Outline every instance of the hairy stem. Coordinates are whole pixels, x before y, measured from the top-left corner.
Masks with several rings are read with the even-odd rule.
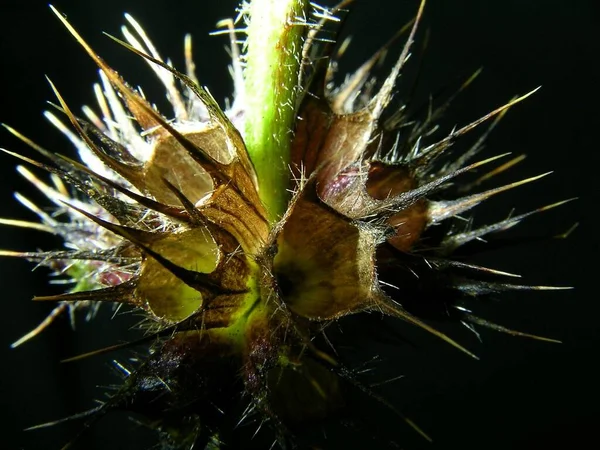
[[[245,77],[247,101],[245,140],[249,153],[257,172],[260,189],[260,196],[269,213],[271,220],[275,221],[281,217],[285,211],[288,199],[290,150],[292,127],[295,119],[302,48],[306,27],[303,22],[308,4],[308,0],[251,0],[249,8],[249,17]]]

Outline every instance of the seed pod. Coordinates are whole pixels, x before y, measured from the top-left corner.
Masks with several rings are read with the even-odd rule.
[[[292,100],[275,108],[291,108],[293,121],[283,138],[290,165],[285,181],[272,196],[269,174],[245,125],[253,118],[243,69],[233,30],[232,54],[237,96],[230,109],[222,110],[209,92],[196,82],[193,72],[183,74],[161,58],[139,24],[128,15],[122,45],[149,63],[163,84],[175,115],[169,120],[100,57],[56,9],[52,10],[100,69],[101,82],[96,88],[99,114],[87,108],[85,117],[77,116],[52,82],[59,109],[48,118],[76,144],[82,163],[45,150],[10,127],[6,128],[40,153],[45,162],[10,153],[25,162],[53,174],[51,186],[23,167],[20,171],[68,216],[60,222],[25,199],[20,201],[40,215],[40,225],[4,220],[6,224],[44,229],[63,237],[67,250],[44,252],[2,252],[7,256],[22,256],[70,276],[78,283],[70,293],[36,298],[59,303],[60,311],[95,308],[102,303],[121,303],[145,314],[149,334],[134,344],[151,343],[148,357],[130,372],[114,396],[84,416],[91,422],[116,409],[140,414],[150,427],[159,431],[163,448],[190,448],[194,444],[212,449],[249,419],[268,423],[280,447],[301,443],[305,424],[341,415],[350,389],[379,398],[327,343],[325,330],[348,317],[375,314],[401,319],[430,333],[474,358],[473,352],[429,323],[430,318],[548,341],[557,341],[498,325],[473,313],[478,301],[509,290],[546,290],[562,288],[514,284],[511,274],[454,259],[455,251],[473,240],[510,228],[534,212],[523,214],[474,230],[445,225],[491,197],[542,177],[536,176],[500,187],[471,193],[461,178],[485,166],[491,175],[502,172],[517,160],[499,161],[506,154],[476,161],[482,141],[456,155],[448,151],[459,139],[485,122],[491,129],[508,109],[534,92],[518,97],[440,138],[432,137],[445,104],[421,117],[411,117],[402,101],[393,98],[398,78],[405,68],[423,14],[424,0],[414,20],[395,37],[405,41],[389,74],[378,84],[372,72],[392,45],[392,41],[338,86],[333,81],[333,67],[340,52],[321,39],[334,15],[342,12],[305,4],[296,24],[287,17],[284,29],[298,35],[282,53],[296,57]],[[382,401],[419,433],[428,438],[416,424]],[[534,210],[538,213],[564,203],[560,202]],[[276,206],[283,198],[285,209],[279,215]],[[18,345],[36,334],[38,330],[14,343]]]

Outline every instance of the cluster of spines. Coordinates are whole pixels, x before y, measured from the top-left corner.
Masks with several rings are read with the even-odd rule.
[[[67,305],[109,301],[135,304],[132,294],[142,253],[149,255],[189,285],[206,285],[208,294],[219,287],[208,277],[176,266],[151,248],[152,234],[177,232],[179,224],[206,225],[206,216],[198,212],[198,206],[167,179],[160,180],[165,191],[181,203],[177,207],[134,192],[143,185],[144,149],[133,155],[130,150],[148,148],[150,140],[139,135],[112,86],[116,86],[130,111],[150,137],[155,129],[166,130],[211,177],[215,186],[233,185],[238,195],[249,203],[257,203],[256,193],[247,187],[256,183],[248,156],[237,152],[243,145],[241,138],[209,93],[200,87],[191,75],[183,75],[164,63],[139,25],[131,17],[126,17],[142,42],[124,28],[128,48],[148,60],[165,86],[175,113],[175,126],[164,119],[95,54],[64,19],[57,15],[100,66],[104,89],[96,87],[104,120],[99,119],[88,107],[84,111],[89,121],[75,117],[52,84],[60,104],[58,109],[67,115],[80,137],[71,134],[52,114],[48,116],[77,146],[87,166],[47,151],[10,128],[12,132],[54,163],[49,166],[19,155],[14,155],[61,178],[88,196],[121,223],[113,225],[101,211],[90,212],[90,204],[72,199],[63,183],[54,177],[54,187],[48,186],[24,169],[20,171],[62,208],[69,202],[71,221],[66,224],[58,222],[27,202],[22,201],[42,218],[42,224],[4,220],[4,224],[29,227],[68,236],[75,229],[93,235],[105,229],[123,238],[119,239],[104,231],[96,238],[107,248],[35,253],[2,252],[4,255],[24,257],[46,265],[51,261],[92,260],[101,262],[103,267],[94,269],[92,279],[103,272],[123,274],[119,282],[108,282],[100,289],[37,299],[62,301],[55,311],[63,311]],[[533,93],[515,99],[478,120],[451,133],[436,143],[422,148],[422,137],[431,134],[435,122],[447,108],[446,104],[431,112],[423,122],[398,130],[407,121],[402,111],[382,120],[391,101],[396,80],[407,59],[424,6],[423,2],[398,60],[377,94],[364,97],[375,87],[370,71],[384,53],[385,48],[368,61],[338,89],[328,90],[331,80],[331,67],[318,60],[308,65],[305,90],[318,100],[328,102],[324,110],[345,126],[352,122],[359,124],[355,134],[363,140],[338,160],[332,156],[307,169],[302,157],[296,160],[295,175],[301,181],[290,203],[289,212],[306,189],[315,189],[319,202],[332,208],[354,226],[370,228],[375,236],[373,243],[398,256],[391,264],[389,254],[377,256],[378,264],[405,265],[410,269],[438,271],[448,287],[470,297],[510,290],[559,288],[544,286],[527,286],[497,281],[496,277],[513,277],[508,273],[446,259],[456,248],[490,233],[506,230],[530,215],[566,203],[560,202],[477,229],[448,234],[429,255],[422,257],[411,255],[389,243],[404,223],[401,217],[394,223],[396,216],[422,202],[426,203],[422,226],[409,241],[414,246],[426,228],[463,213],[496,194],[539,179],[542,175],[454,200],[427,200],[456,177],[499,158],[492,158],[465,166],[481,149],[482,139],[461,156],[439,166],[446,151],[457,139],[483,122],[495,118],[490,130],[510,107]],[[216,121],[222,123],[226,140],[235,141],[236,153],[227,164],[192,147],[177,127],[192,121],[205,123]],[[415,185],[394,194],[368,192],[369,169],[379,163],[386,168],[410,170]],[[405,310],[400,302],[377,302],[374,309],[418,325],[472,355],[461,346]],[[479,325],[516,335],[538,337],[505,328],[478,317],[460,304],[453,305],[460,311],[460,321],[470,328]],[[238,101],[242,97],[241,66],[235,49],[233,70]],[[175,80],[182,81],[194,100],[187,108]],[[473,185],[519,162],[519,156],[477,180]],[[376,280],[385,291],[396,287],[384,276]],[[272,229],[270,235],[281,231],[289,217],[285,216]],[[190,44],[186,39],[186,66],[192,68]],[[232,161],[240,164],[248,178],[241,182],[235,177],[243,175]],[[234,106],[235,117],[243,116],[243,107]],[[243,247],[257,249],[266,245],[264,241]],[[102,161],[110,170],[101,169],[98,160]],[[494,276],[494,281],[481,280],[488,276]],[[160,331],[172,332],[174,328],[168,327]]]

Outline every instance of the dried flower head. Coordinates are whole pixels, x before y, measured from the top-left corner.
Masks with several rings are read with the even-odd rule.
[[[117,409],[139,414],[147,425],[159,431],[162,448],[218,447],[242,423],[268,424],[281,448],[303,442],[299,432],[306,423],[340,415],[348,390],[358,390],[382,402],[428,440],[428,436],[411,420],[380,398],[336,352],[338,342],[327,339],[330,328],[348,316],[382,315],[397,318],[433,334],[469,356],[476,357],[470,350],[430,324],[430,319],[461,323],[472,331],[481,326],[513,335],[551,341],[555,340],[503,327],[476,314],[477,302],[505,291],[562,289],[515,283],[515,275],[455,258],[456,250],[485,236],[507,230],[529,216],[564,204],[560,202],[478,228],[463,220],[474,207],[492,196],[542,178],[543,174],[484,191],[478,186],[521,160],[502,155],[477,161],[484,140],[508,109],[534,92],[515,98],[475,121],[437,138],[437,124],[450,101],[416,114],[406,101],[394,97],[397,79],[407,63],[425,4],[423,0],[414,20],[340,85],[333,80],[337,61],[347,48],[329,37],[349,1],[331,10],[299,0],[275,2],[256,0],[243,4],[236,19],[221,23],[230,37],[235,98],[224,110],[195,77],[190,38],[185,41],[186,71],[179,71],[163,60],[139,23],[127,14],[121,44],[147,61],[163,85],[173,113],[159,112],[140,89],[133,88],[91,48],[66,19],[53,8],[58,18],[100,68],[100,83],[95,86],[98,106],[76,113],[50,81],[59,104],[46,117],[77,146],[80,162],[47,150],[9,126],[5,127],[44,157],[44,162],[7,151],[31,166],[51,172],[50,184],[22,165],[17,169],[55,204],[51,215],[22,196],[16,198],[40,217],[39,223],[2,219],[3,224],[32,228],[59,235],[65,241],[63,250],[32,252],[3,251],[2,255],[26,258],[74,280],[74,286],[65,294],[35,298],[58,303],[48,320],[13,344],[17,346],[41,332],[56,315],[84,310],[91,314],[103,303],[122,304],[144,313],[143,339],[101,351],[150,343],[149,353],[135,368],[124,368],[124,384],[103,404],[81,415],[90,423]],[[379,83],[373,72],[397,39],[405,41],[389,74]],[[485,122],[487,129],[468,149],[450,150],[460,138]],[[249,35],[240,50],[237,39],[240,33]],[[460,85],[459,92],[470,84],[477,73]]]

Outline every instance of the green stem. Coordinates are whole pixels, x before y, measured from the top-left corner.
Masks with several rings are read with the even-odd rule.
[[[308,4],[308,0],[251,0],[249,8],[249,15],[245,77],[247,104],[245,132],[245,142],[257,172],[261,199],[268,211],[270,218],[274,221],[281,218],[286,209],[289,196],[290,170],[289,172],[291,139],[296,111],[295,106],[298,93],[298,83],[301,63],[303,42],[307,27],[302,23]]]

